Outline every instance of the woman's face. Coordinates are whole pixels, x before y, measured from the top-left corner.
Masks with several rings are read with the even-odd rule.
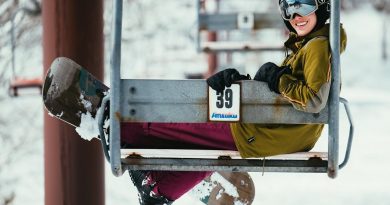
[[[316,24],[317,20],[316,14],[314,13],[313,13],[306,16],[301,16],[297,14],[296,13],[295,17],[291,20],[289,22],[296,32],[297,32],[298,36],[304,36],[310,33],[314,28]]]

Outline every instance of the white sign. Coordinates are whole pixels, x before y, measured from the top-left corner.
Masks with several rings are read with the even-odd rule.
[[[209,87],[209,121],[228,121],[226,122],[232,121],[237,122],[235,121],[240,121],[240,84],[232,84],[231,87],[226,87],[222,92],[218,92]]]

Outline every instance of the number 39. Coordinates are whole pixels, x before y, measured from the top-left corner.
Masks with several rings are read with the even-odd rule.
[[[232,89],[228,88],[221,92],[217,92],[217,96],[216,107],[219,108],[223,108],[225,106],[227,108],[232,108],[233,104],[233,93]]]

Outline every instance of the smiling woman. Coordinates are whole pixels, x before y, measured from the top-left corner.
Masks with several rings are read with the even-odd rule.
[[[293,19],[289,21],[289,22],[299,36],[304,36],[308,34],[309,32],[313,30],[317,22],[317,16],[314,14],[316,13],[313,13],[306,16],[295,15]]]
[[[303,36],[307,34],[311,31],[315,31],[322,27],[329,18],[330,16],[329,0],[279,0],[279,6],[280,12],[286,26],[290,30],[288,31],[296,33],[300,36]],[[314,23],[314,27],[311,29],[307,28],[311,25],[310,21],[308,27],[303,28],[298,26],[297,23],[301,26],[305,25],[305,21],[309,19],[300,19],[299,17],[303,18],[308,17],[316,16],[316,22]],[[307,32],[298,32],[298,30],[303,30],[310,30]]]

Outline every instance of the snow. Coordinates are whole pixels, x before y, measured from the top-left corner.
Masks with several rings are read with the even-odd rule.
[[[87,112],[81,114],[81,121],[79,127],[76,128],[76,132],[80,135],[80,137],[86,140],[90,141],[94,138],[97,138],[99,134],[98,119],[98,117],[101,111],[100,108],[97,112],[96,117],[93,117],[91,113],[90,112],[92,108],[92,103],[89,101],[81,94],[80,97],[81,102],[84,106],[86,108]]]
[[[237,188],[228,181],[223,177],[219,174],[218,173],[214,173],[211,177],[211,180],[216,181],[218,181],[221,185],[225,193],[235,198],[239,196],[238,191],[237,193]]]
[[[80,137],[86,140],[90,141],[94,138],[96,138],[99,134],[99,130],[96,118],[93,118],[90,112],[88,112],[86,113],[81,115],[81,121],[80,126],[76,128],[76,132],[80,135]]]
[[[324,205],[364,205],[368,204],[385,205],[390,204],[390,165],[389,161],[390,129],[387,119],[390,113],[390,86],[389,75],[390,61],[381,59],[382,15],[377,12],[366,2],[360,8],[344,12],[341,17],[348,35],[347,49],[341,59],[343,81],[342,96],[349,99],[355,125],[355,134],[350,161],[346,167],[340,171],[337,179],[330,179],[324,174],[268,173],[250,173],[256,187],[256,196],[253,204]],[[123,49],[123,60],[124,70],[122,74],[126,77],[181,78],[187,73],[205,71],[207,66],[206,56],[195,52],[195,42],[189,43],[187,38],[172,25],[164,32],[159,33],[158,25],[149,18],[156,18],[165,24],[188,25],[184,30],[192,28],[194,21],[193,1],[170,1],[154,5],[148,0],[143,6],[150,8],[143,19],[151,24],[143,24],[147,28],[143,34],[127,27]],[[14,205],[44,205],[43,130],[43,107],[39,96],[29,94],[16,98],[8,98],[6,83],[1,82],[0,95],[0,134],[7,137],[8,141],[1,141],[2,149],[0,157],[16,158],[15,162],[4,167],[0,167],[0,197],[15,191]],[[110,167],[106,163],[106,205],[134,204],[137,200],[137,192],[126,173],[121,177],[115,177],[111,174]],[[41,44],[37,42],[24,45],[29,41],[25,39],[18,50],[17,71],[24,67],[26,76],[42,75],[42,63]],[[241,65],[254,65],[245,70],[253,75],[259,63],[247,62],[255,58],[261,61],[265,61],[276,56],[248,54],[240,57],[244,62],[235,63]],[[345,115],[341,109],[340,128],[340,161],[342,160],[349,127]],[[178,205],[202,205],[192,194],[187,194],[173,204]],[[0,69],[5,69],[9,56],[8,47],[0,50]],[[325,130],[323,135],[314,149],[318,151],[327,151],[327,134]],[[178,7],[187,3],[189,8],[176,12],[171,12]],[[125,20],[134,17],[138,13],[128,12]],[[155,36],[152,40],[145,38],[146,31]],[[29,145],[15,149],[12,145],[16,143]],[[179,49],[166,49],[166,44]],[[109,69],[107,56],[105,67]],[[38,29],[31,34],[40,34]],[[132,11],[136,8],[130,7],[128,11]],[[127,25],[138,25],[133,22]],[[105,28],[108,37],[109,29]]]
[[[92,108],[92,103],[86,99],[85,98],[81,93],[80,97],[81,103],[85,106],[83,107],[87,109],[86,110],[90,111]]]
[[[219,184],[222,188],[218,193],[215,199],[219,199],[222,195],[224,193],[236,199],[239,195],[236,187],[233,185],[222,176],[218,173],[214,172],[210,177],[211,181],[203,181],[194,187],[190,192],[193,198],[198,199],[203,199],[208,196],[209,196],[210,192]]]
[[[216,184],[211,182],[205,181],[203,181],[197,185],[190,191],[191,195],[195,198],[203,199],[208,196],[211,191],[216,185]]]

